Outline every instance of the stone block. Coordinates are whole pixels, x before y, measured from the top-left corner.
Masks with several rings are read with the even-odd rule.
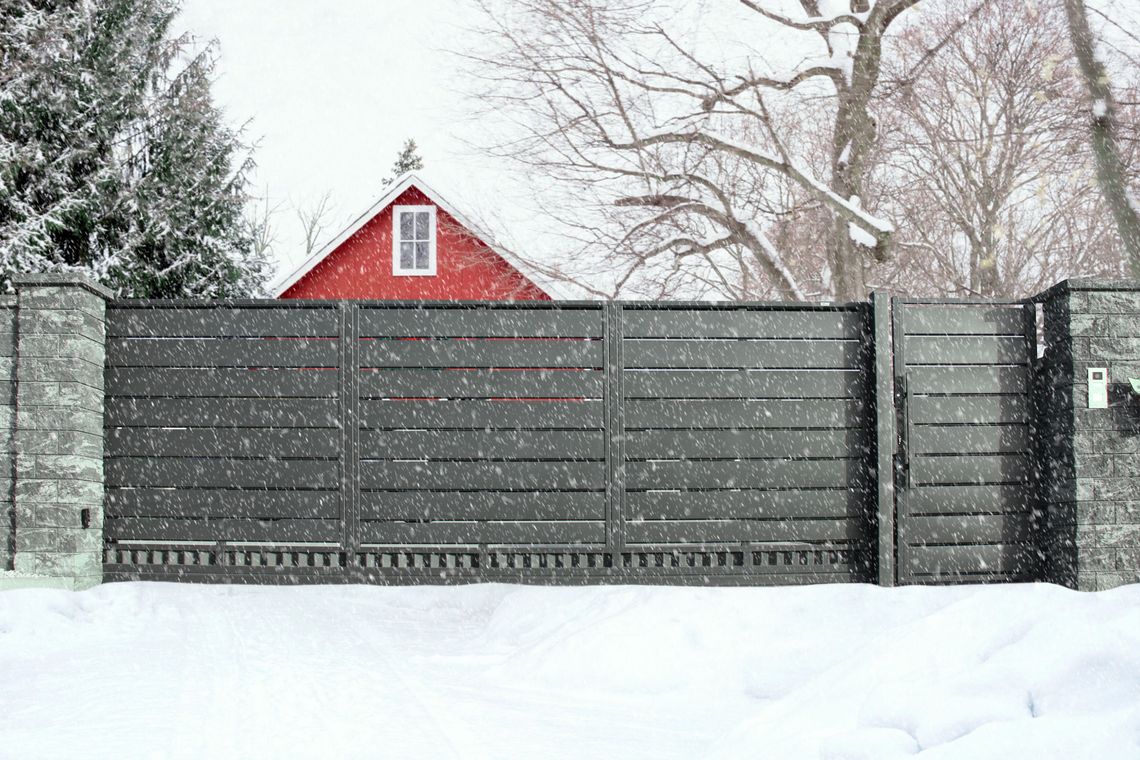
[[[101,577],[102,571],[101,563],[102,559],[100,555],[92,552],[74,552],[70,553],[40,553],[35,555],[34,573],[52,576],[83,577]]]
[[[1140,436],[1123,436],[1113,431],[1104,430],[1100,431],[1086,430],[1077,430],[1074,435],[1074,448],[1079,453],[1132,454],[1140,453]]]
[[[78,545],[79,535],[83,531],[77,527],[73,529],[67,529],[55,527],[41,527],[37,526],[26,528],[18,526],[16,537],[16,545],[17,553],[75,553],[79,551]],[[38,568],[35,572],[41,572]]]
[[[1140,312],[1140,293],[1132,291],[1091,291],[1073,294],[1071,304],[1074,313],[1099,314],[1135,314]]]
[[[105,299],[95,294],[74,288],[49,286],[45,287],[19,287],[18,300],[19,307],[24,310],[80,310],[102,319],[105,312]]]
[[[30,361],[21,361],[18,373],[19,382],[36,381],[78,382],[103,390],[103,365],[69,358],[43,357]]]
[[[30,310],[21,315],[21,328],[24,334],[48,335],[53,334],[81,336],[101,343],[105,341],[105,326],[102,320],[90,313],[76,309],[67,309],[53,310],[44,309],[40,310]]]
[[[1079,484],[1082,478],[1097,478],[1112,475],[1112,458],[1106,454],[1077,454],[1074,460]]]
[[[16,479],[14,486],[14,494],[17,503],[46,503],[58,501],[59,496],[59,481],[54,479],[36,479],[33,473],[28,473]]]
[[[1096,498],[1104,500],[1129,501],[1140,500],[1140,479],[1134,478],[1116,478],[1097,480],[1095,486]]]
[[[1101,524],[1116,524],[1116,504],[1112,502],[1078,501],[1073,506],[1076,524],[1080,525]]]
[[[1124,456],[1118,455],[1113,457],[1113,475],[1119,477],[1140,478],[1140,456],[1132,455]]]
[[[1116,561],[1117,555],[1116,550],[1105,548],[1095,548],[1081,552],[1077,557],[1076,566],[1078,574],[1091,573],[1105,571],[1112,571],[1117,569]]]
[[[1113,569],[1124,571],[1140,572],[1140,547],[1128,547],[1115,550],[1115,566]]]
[[[97,507],[101,510],[104,497],[103,481],[73,480],[58,480],[56,502],[70,504],[86,508]]]
[[[1098,525],[1093,527],[1097,547],[1116,549],[1123,548],[1135,548],[1140,547],[1140,525],[1132,524],[1116,524],[1112,525]]]
[[[1140,336],[1140,327],[1136,322],[1135,313],[1126,314],[1081,314],[1073,315],[1070,324],[1071,335],[1076,336],[1099,337],[1135,337]]]
[[[73,480],[82,480],[94,482],[103,482],[103,462],[94,458],[72,455],[49,455],[39,454],[34,456],[35,460],[35,477],[42,479]]]
[[[35,518],[37,527],[63,528],[70,529],[82,528],[81,515],[82,507],[74,505],[43,505],[35,508]]]
[[[17,415],[17,427],[21,430],[41,430],[81,432],[99,436],[103,436],[103,416],[84,410],[49,407],[39,407],[27,409],[19,409]]]
[[[1089,339],[1088,356],[1093,356],[1110,361],[1121,359],[1134,359],[1140,355],[1140,337],[1095,337]]]
[[[17,550],[14,555],[12,563],[14,572],[29,575],[36,574],[36,555],[30,552],[20,552],[17,545]]]
[[[103,363],[105,349],[102,343],[80,336],[69,335],[57,336],[58,346],[58,356],[79,359],[97,365]]]

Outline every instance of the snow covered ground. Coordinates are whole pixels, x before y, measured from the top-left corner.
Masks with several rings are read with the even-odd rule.
[[[14,758],[135,757],[650,758],[961,758],[965,759],[1140,758],[1140,585],[1097,594],[1079,594],[1048,585],[885,589],[858,585],[777,589],[536,588],[489,585],[445,588],[310,587],[244,587],[114,583],[82,593],[36,590],[0,592],[0,756]]]

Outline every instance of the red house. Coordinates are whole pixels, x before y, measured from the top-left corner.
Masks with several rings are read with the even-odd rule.
[[[274,291],[274,297],[293,299],[471,300],[552,300],[550,295],[526,276],[507,254],[477,234],[473,224],[413,172],[397,179],[377,202],[338,235],[295,269]]]

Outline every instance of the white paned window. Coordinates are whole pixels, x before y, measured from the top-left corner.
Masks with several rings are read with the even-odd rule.
[[[422,206],[394,206],[393,211],[393,274],[408,276],[428,276],[436,274],[436,207],[429,205]]]

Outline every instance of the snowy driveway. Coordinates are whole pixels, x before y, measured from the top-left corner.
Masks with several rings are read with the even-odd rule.
[[[357,757],[406,758],[594,757],[896,758],[1140,758],[1140,586],[1087,595],[1042,585],[888,590],[865,586],[754,589],[454,587],[436,588],[196,586],[153,584],[112,584],[81,594],[39,590],[0,593],[0,757]]]

